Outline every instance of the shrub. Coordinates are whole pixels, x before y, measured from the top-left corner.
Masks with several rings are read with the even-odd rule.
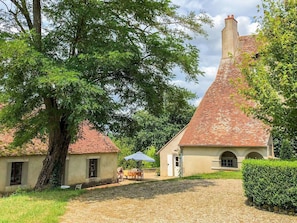
[[[291,160],[295,158],[295,156],[293,148],[290,141],[287,139],[283,139],[282,142],[280,149],[280,159],[285,160]]]
[[[290,210],[294,209],[295,213],[297,209],[297,162],[290,161],[272,160],[250,160],[248,159],[243,161],[242,173],[243,175],[243,185],[245,194],[250,201],[257,206],[277,207],[281,209]]]

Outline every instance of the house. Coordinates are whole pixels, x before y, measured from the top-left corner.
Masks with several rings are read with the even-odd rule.
[[[177,177],[181,175],[181,164],[180,162],[181,158],[179,143],[185,132],[187,128],[187,126],[186,126],[181,130],[170,140],[156,153],[160,155],[160,176],[173,176]]]
[[[64,185],[74,185],[83,183],[83,185],[95,185],[114,182],[117,180],[117,155],[119,150],[108,137],[92,128],[88,123],[83,123],[81,130],[80,137],[75,143],[70,145],[66,161],[65,173],[62,180]],[[7,149],[7,145],[13,140],[13,134],[7,132],[0,135],[0,193],[12,192],[20,187],[29,189],[34,187],[36,183],[42,167],[42,163],[45,157],[47,150],[47,144],[37,139],[32,140],[31,142],[26,144],[21,148],[11,150]]]
[[[237,22],[232,14],[225,19],[225,27],[222,32],[222,56],[215,81],[210,86],[187,126],[162,148],[158,152],[160,155],[160,172],[161,176],[176,176],[178,175],[187,176],[200,173],[207,173],[222,170],[240,170],[242,161],[247,158],[266,158],[274,156],[271,136],[268,128],[260,121],[246,115],[242,111],[238,106],[242,103],[247,103],[244,98],[238,94],[232,81],[241,76],[240,71],[235,64],[242,52],[256,52],[255,41],[255,36],[239,36],[237,29]]]

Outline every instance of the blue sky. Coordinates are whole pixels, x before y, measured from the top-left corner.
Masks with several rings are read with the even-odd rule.
[[[200,69],[205,72],[204,77],[199,77],[199,84],[186,82],[183,75],[177,70],[175,72],[177,76],[174,83],[178,85],[186,88],[197,94],[199,98],[193,102],[195,106],[199,104],[204,94],[215,78],[221,57],[221,32],[224,27],[226,17],[233,14],[238,23],[238,27],[239,35],[248,35],[256,32],[257,25],[253,17],[260,15],[257,11],[257,7],[261,2],[261,0],[172,0],[173,4],[180,5],[179,13],[186,13],[190,11],[194,11],[198,14],[201,10],[205,12],[213,19],[214,27],[212,28],[206,28],[208,35],[207,39],[200,37],[195,38],[194,43],[200,51]]]
[[[254,16],[258,16],[257,7],[261,2],[261,0],[172,0],[173,4],[180,6],[179,12],[184,14],[194,10],[198,14],[202,11],[206,12],[212,19],[214,24],[213,28],[205,27],[208,34],[208,39],[198,36],[194,39],[193,43],[197,46],[200,51],[200,70],[204,71],[205,75],[199,78],[199,84],[191,83],[185,81],[184,75],[177,70],[174,71],[176,78],[174,82],[176,85],[184,87],[197,94],[199,98],[192,102],[192,103],[197,106],[206,91],[215,78],[221,56],[221,32],[224,27],[224,19],[229,15],[233,14],[238,23],[239,35],[248,35],[256,32],[257,25],[254,20]]]

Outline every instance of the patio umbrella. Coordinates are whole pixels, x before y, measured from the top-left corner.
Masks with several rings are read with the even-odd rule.
[[[154,162],[156,161],[152,158],[146,155],[140,151],[137,152],[128,156],[124,157],[125,160],[129,160],[142,161],[150,162]]]

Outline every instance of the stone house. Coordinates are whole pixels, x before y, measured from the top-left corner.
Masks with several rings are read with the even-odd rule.
[[[200,173],[207,173],[222,170],[240,170],[242,160],[249,158],[265,158],[274,157],[272,138],[268,127],[258,120],[246,116],[238,106],[246,101],[237,92],[232,81],[241,76],[240,70],[235,66],[235,61],[239,59],[240,52],[256,52],[255,41],[255,36],[239,36],[237,29],[237,22],[232,14],[225,19],[225,26],[222,32],[222,56],[215,80],[209,88],[198,107],[188,125],[182,130],[162,148],[157,152],[160,156],[160,172],[161,176],[187,176]]]
[[[82,126],[79,139],[75,143],[71,144],[68,153],[66,160],[66,166],[62,181],[64,185],[74,185],[78,184],[89,185],[96,185],[104,183],[111,183],[117,181],[117,155],[119,150],[108,137],[94,129],[88,124],[84,123]],[[13,140],[13,134],[8,132],[0,134],[0,193],[12,192],[19,188],[25,188],[29,189],[34,187],[36,183],[42,167],[42,163],[45,157],[47,150],[47,144],[37,139],[35,139],[25,145],[21,148],[11,150],[7,149],[7,145]]]

